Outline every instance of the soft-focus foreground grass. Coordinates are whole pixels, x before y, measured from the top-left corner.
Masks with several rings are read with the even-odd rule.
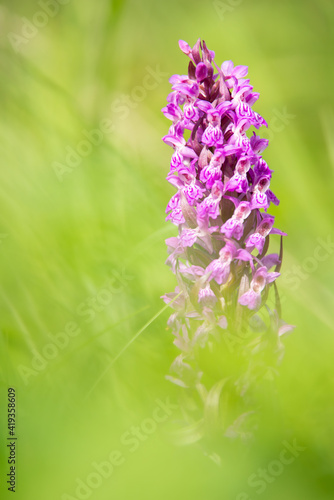
[[[334,131],[332,46],[333,6],[331,0],[274,2],[265,0],[198,4],[184,0],[167,2],[70,1],[15,54],[6,34],[21,33],[24,17],[31,21],[41,8],[37,2],[3,1],[0,6],[1,42],[1,142],[2,164],[0,189],[1,315],[1,470],[0,485],[6,498],[5,396],[8,385],[17,389],[17,499],[56,500],[66,493],[76,498],[76,478],[84,480],[95,471],[92,463],[105,461],[113,450],[119,450],[126,460],[90,494],[95,499],[254,499],[332,499],[334,494],[333,315],[333,248],[318,250],[319,240],[333,240],[333,135]],[[220,468],[206,456],[200,446],[177,448],[169,440],[165,424],[160,424],[133,453],[120,439],[133,426],[141,425],[157,408],[156,398],[176,400],[176,390],[163,378],[176,353],[166,326],[168,311],[163,311],[114,362],[121,350],[164,307],[159,296],[175,287],[174,277],[164,265],[166,255],[164,239],[175,232],[164,220],[164,208],[173,190],[165,181],[171,151],[160,140],[169,125],[160,112],[169,88],[168,75],[186,72],[187,59],[177,50],[179,37],[193,44],[200,35],[216,53],[217,63],[227,59],[250,66],[251,82],[262,97],[255,107],[270,122],[272,142],[264,157],[275,171],[273,187],[282,204],[274,210],[278,226],[289,233],[285,241],[284,277],[280,281],[285,319],[298,327],[285,341],[286,355],[274,383],[262,395],[262,416],[256,440],[249,446],[231,446],[219,452],[224,456]],[[103,119],[111,119],[115,128],[60,182],[54,170],[54,162],[65,163],[66,149],[85,139],[83,131],[95,130]],[[306,449],[276,476],[270,475],[263,493],[247,483],[249,477],[279,458],[285,439]],[[45,347],[73,321],[81,330],[59,349]],[[109,278],[126,270],[117,293],[105,292]],[[107,304],[87,314],[88,302],[99,294]],[[37,352],[54,358],[40,361],[39,369],[28,373]],[[132,97],[124,110],[114,108],[123,93]],[[147,74],[158,67],[163,74],[154,82]],[[274,118],[288,112],[289,118]]]

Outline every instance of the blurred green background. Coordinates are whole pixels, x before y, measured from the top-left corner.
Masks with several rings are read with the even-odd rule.
[[[187,0],[169,1],[38,1],[7,0],[0,4],[0,54],[1,149],[0,214],[1,320],[0,481],[1,499],[13,494],[7,491],[6,404],[7,387],[14,386],[17,394],[17,499],[42,500],[89,498],[100,500],[118,499],[247,500],[256,498],[277,499],[329,500],[334,497],[334,382],[333,367],[334,253],[333,198],[334,178],[333,37],[334,7],[332,0],[232,0],[196,3]],[[164,264],[166,256],[165,239],[176,231],[165,219],[164,209],[174,189],[165,181],[172,151],[160,141],[170,125],[161,112],[170,88],[169,75],[186,73],[187,59],[177,47],[180,38],[193,45],[199,37],[204,38],[219,64],[228,59],[248,65],[252,85],[262,95],[254,108],[268,120],[269,130],[261,134],[272,140],[264,158],[275,172],[272,187],[282,203],[271,211],[277,218],[277,226],[287,232],[282,278],[278,282],[283,299],[283,318],[298,327],[285,341],[286,353],[278,373],[262,396],[262,418],[256,439],[248,445],[231,444],[220,450],[223,459],[220,467],[206,455],[201,443],[181,448],[172,443],[168,429],[178,417],[176,410],[165,411],[166,421],[154,426],[148,419],[157,412],[158,400],[175,402],[179,391],[163,378],[177,353],[165,324],[169,315],[159,296],[174,289],[176,279]],[[266,480],[263,492],[248,483],[249,478],[279,458],[285,439],[305,449],[282,471]],[[114,449],[120,452],[113,471],[104,468],[105,478],[96,475],[95,463],[105,462]],[[126,440],[134,425],[147,430],[131,443]]]

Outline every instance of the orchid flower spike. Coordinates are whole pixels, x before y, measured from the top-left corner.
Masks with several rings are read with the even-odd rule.
[[[175,337],[175,345],[181,350],[182,362],[173,363],[171,380],[183,387],[198,387],[203,375],[195,361],[196,346],[205,346],[211,338],[226,338],[241,327],[254,328],[255,324],[274,332],[279,343],[280,335],[292,329],[282,322],[276,282],[282,262],[282,241],[280,254],[268,254],[270,236],[277,234],[283,237],[285,233],[274,227],[275,217],[267,213],[272,203],[276,205],[280,202],[269,188],[273,172],[261,156],[269,141],[262,138],[254,131],[248,135],[248,131],[253,127],[257,130],[268,123],[252,108],[259,97],[247,79],[248,67],[234,65],[232,61],[225,61],[220,67],[214,62],[215,55],[200,38],[192,49],[184,40],[179,42],[180,49],[190,58],[187,75],[173,75],[170,79],[172,90],[168,97],[168,105],[161,110],[172,123],[163,141],[174,149],[167,179],[177,190],[167,205],[167,218],[178,228],[178,235],[167,240],[169,257],[167,261],[179,282],[173,297],[179,294],[178,300],[170,304],[175,309],[169,323]],[[275,288],[275,304],[269,309],[269,289]],[[163,297],[166,303],[171,302],[172,293]],[[266,313],[266,321],[261,317]]]

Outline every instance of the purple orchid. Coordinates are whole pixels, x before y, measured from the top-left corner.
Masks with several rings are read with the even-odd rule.
[[[265,286],[269,283],[273,282],[281,273],[276,272],[272,272],[268,273],[267,268],[264,266],[258,269],[254,274],[253,278],[250,285],[250,289],[239,298],[239,304],[246,306],[251,310],[256,309],[260,306],[261,302],[261,293]]]
[[[251,252],[255,247],[261,255],[265,242],[266,238],[269,234],[279,234],[283,236],[287,234],[273,227],[274,222],[275,218],[267,214],[263,214],[263,218],[257,227],[255,232],[250,235],[246,240],[245,244],[247,249]]]
[[[163,297],[175,310],[169,322],[176,338],[175,343],[183,352],[182,363],[173,364],[176,371],[184,368],[186,359],[188,378],[196,344],[204,346],[211,335],[223,335],[242,323],[250,326],[254,314],[265,305],[270,287],[275,286],[275,301],[277,296],[275,281],[280,275],[279,271],[282,263],[282,242],[280,254],[268,254],[270,235],[287,235],[274,227],[275,218],[267,212],[271,204],[279,205],[279,201],[270,188],[273,172],[261,156],[269,141],[258,136],[254,130],[249,138],[246,132],[253,127],[257,130],[268,123],[252,108],[259,97],[247,78],[248,66],[234,66],[233,61],[225,61],[219,68],[214,61],[215,54],[199,39],[192,49],[184,40],[179,42],[180,49],[189,57],[188,75],[173,75],[170,79],[172,90],[167,99],[168,105],[161,111],[173,123],[163,141],[174,149],[167,179],[177,190],[167,205],[167,216],[178,228],[178,236],[166,240],[169,255],[167,261],[178,278],[178,286],[174,294],[168,294]],[[292,329],[280,319],[280,307],[277,302],[273,314],[278,317],[274,327],[270,324],[267,328],[275,328],[277,338]],[[178,385],[188,386],[180,373],[175,380]],[[197,384],[202,375],[194,372],[193,379]]]

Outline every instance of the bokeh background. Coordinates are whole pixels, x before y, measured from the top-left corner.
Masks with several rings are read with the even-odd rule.
[[[247,500],[256,498],[277,499],[330,500],[334,495],[334,378],[333,371],[334,249],[333,198],[334,178],[333,37],[334,7],[332,0],[226,0],[209,2],[134,0],[38,1],[7,0],[0,3],[1,201],[0,221],[1,315],[0,498],[13,494],[7,491],[6,404],[7,387],[15,387],[17,395],[17,499],[45,500],[90,498],[98,500],[120,499]],[[183,447],[175,446],[168,429],[178,417],[176,409],[155,429],[147,423],[160,401],[177,401],[177,389],[164,378],[177,352],[165,323],[169,314],[159,296],[175,288],[174,276],[164,264],[166,253],[164,240],[176,231],[165,219],[164,209],[173,189],[165,180],[172,151],[160,141],[170,125],[160,112],[170,88],[169,75],[186,73],[187,59],[178,48],[179,38],[193,45],[199,37],[204,38],[219,64],[226,59],[249,66],[251,82],[262,95],[254,108],[268,120],[270,145],[263,156],[275,172],[272,187],[282,203],[272,211],[277,218],[277,226],[287,232],[283,276],[279,281],[285,320],[298,326],[285,340],[285,358],[262,396],[262,418],[256,439],[249,444],[231,444],[219,450],[222,460],[220,467],[199,443]],[[276,476],[270,475],[263,492],[248,483],[250,477],[279,458],[284,439],[304,449]],[[100,481],[92,464],[106,461],[114,449],[123,454],[110,476]],[[143,424],[146,431],[134,444],[124,444],[124,434]]]

